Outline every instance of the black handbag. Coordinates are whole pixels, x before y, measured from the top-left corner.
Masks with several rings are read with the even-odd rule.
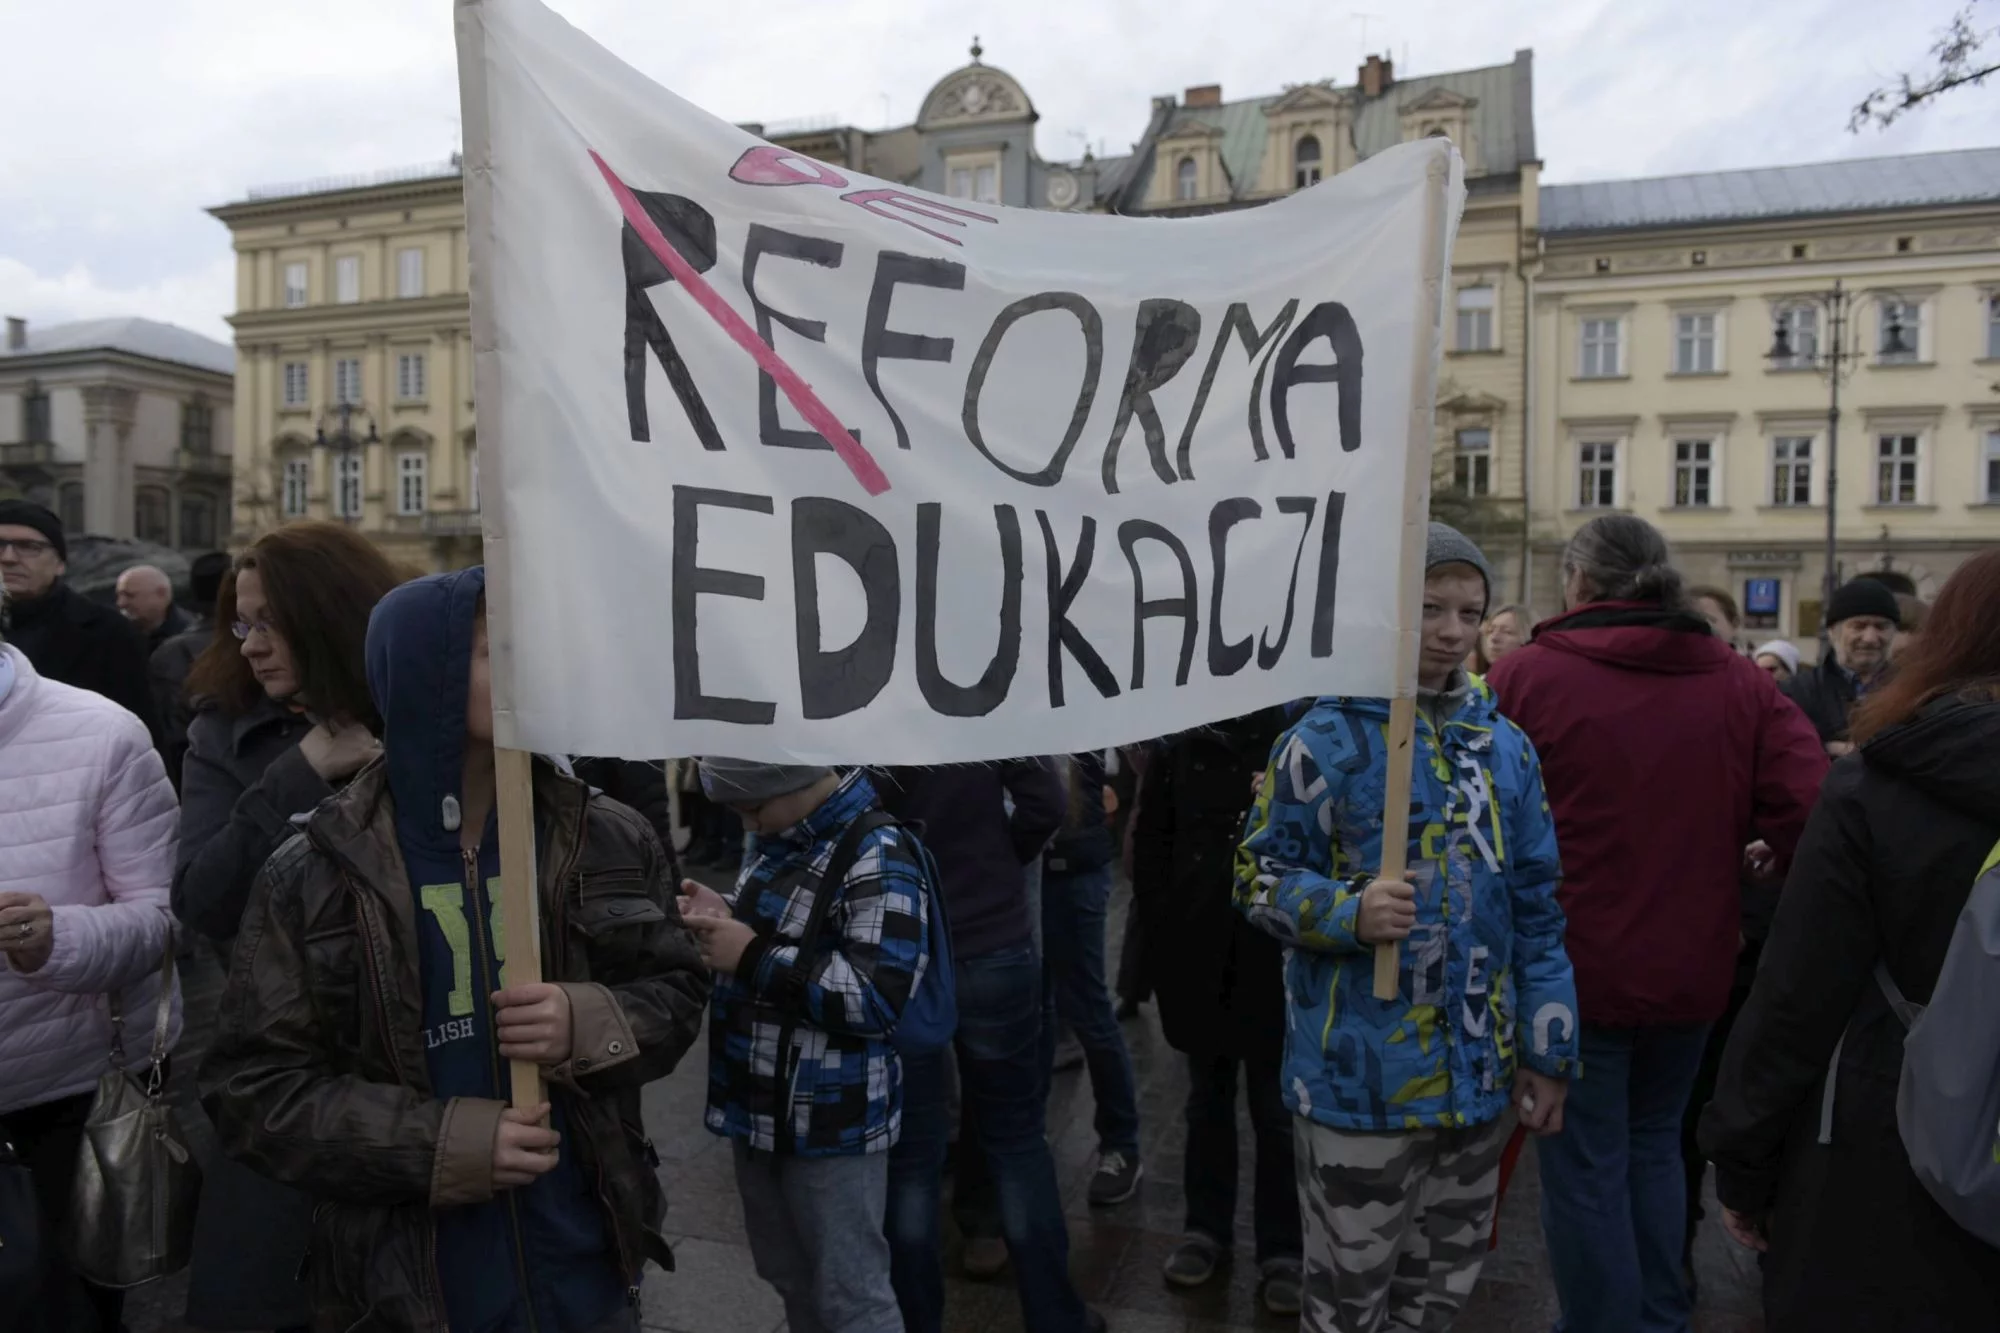
[[[6,1293],[0,1304],[0,1328],[11,1328],[12,1313],[32,1304],[39,1298],[44,1264],[41,1221],[38,1200],[30,1170],[20,1159],[11,1143],[0,1137],[0,1293]]]

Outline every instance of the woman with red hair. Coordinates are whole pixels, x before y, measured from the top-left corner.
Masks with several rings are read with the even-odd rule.
[[[1878,961],[1910,1001],[1928,1004],[1968,891],[2000,836],[2000,548],[1967,561],[1944,585],[1919,639],[1898,659],[1896,675],[1864,701],[1851,726],[1856,751],[1835,764],[1796,854],[1753,990],[1726,1049],[1717,1094],[1703,1121],[1701,1141],[1717,1168],[1717,1188],[1732,1236],[1767,1255],[1764,1298],[1770,1333],[1992,1330],[2000,1307],[2000,1254],[1953,1223],[1914,1175],[1899,1135],[1896,1108],[1904,1029],[1873,976]]]

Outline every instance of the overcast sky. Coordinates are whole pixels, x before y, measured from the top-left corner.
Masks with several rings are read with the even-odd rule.
[[[1846,132],[1848,109],[1872,86],[1919,64],[1959,0],[1401,0],[1363,18],[1356,0],[739,0],[556,0],[554,7],[646,74],[731,121],[830,118],[867,127],[908,123],[929,86],[964,60],[976,32],[991,63],[1017,76],[1041,113],[1036,146],[1046,159],[1123,152],[1142,130],[1152,96],[1219,81],[1227,98],[1274,94],[1287,84],[1330,78],[1349,84],[1366,49],[1392,53],[1399,72],[1420,74],[1507,62],[1518,47],[1534,48],[1537,139],[1549,181],[1598,179],[2000,144],[2000,86],[1964,90],[1884,131]],[[202,209],[241,197],[252,186],[444,160],[458,145],[458,103],[450,0],[349,0],[327,7],[294,0],[0,0],[0,48],[9,54],[0,114],[0,311],[43,323],[116,314],[146,314],[228,340],[234,272],[226,229]],[[1982,22],[2000,21],[2000,5],[1986,0]]]

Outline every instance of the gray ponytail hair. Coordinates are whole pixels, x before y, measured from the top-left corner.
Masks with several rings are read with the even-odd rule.
[[[1684,608],[1687,600],[1684,576],[1673,566],[1671,552],[1662,534],[1649,523],[1635,516],[1614,514],[1597,517],[1580,528],[1569,541],[1562,559],[1563,577],[1579,573],[1595,600],[1658,602],[1670,608]]]

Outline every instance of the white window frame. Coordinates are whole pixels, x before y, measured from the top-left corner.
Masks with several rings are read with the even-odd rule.
[[[1872,502],[1875,507],[1908,507],[1926,504],[1928,461],[1928,431],[1922,429],[1881,427],[1871,431],[1873,474]],[[1899,468],[1906,463],[1912,468],[1909,481],[1911,499],[1884,498],[1884,466],[1891,463]],[[1883,447],[1890,440],[1898,441],[1898,453],[1892,457]],[[1892,488],[1895,493],[1901,493],[1903,479],[1898,475]],[[1914,441],[1914,449],[1906,453],[1900,448],[1903,441]]]
[[[412,449],[397,453],[397,514],[404,516],[417,516],[426,512],[428,497],[428,456],[426,452]]]
[[[283,463],[281,478],[281,509],[285,518],[299,518],[308,515],[311,486],[311,459],[307,457],[287,457]]]
[[[1926,342],[1926,301],[1921,298],[1906,298],[1884,296],[1877,299],[1877,321],[1875,333],[1874,358],[1877,365],[1900,365],[1925,363],[1930,359]],[[1902,321],[1909,352],[1892,357],[1883,352],[1892,312],[1901,312],[1907,317]]]
[[[427,382],[427,368],[425,352],[420,351],[403,351],[396,354],[396,395],[399,402],[422,402],[426,400]]]
[[[1724,333],[1724,316],[1719,310],[1677,310],[1672,312],[1673,326],[1671,373],[1678,376],[1719,374],[1724,370],[1726,363],[1723,343]],[[1700,350],[1706,345],[1708,365],[1700,364],[1703,359]],[[1692,353],[1685,362],[1682,355],[1684,343]],[[1704,320],[1708,321],[1705,334],[1699,323]]]
[[[333,494],[334,516],[343,519],[358,518],[362,516],[364,461],[359,450],[347,450],[335,453],[333,465]]]
[[[1624,475],[1627,439],[1623,436],[1579,436],[1573,445],[1573,496],[1576,510],[1613,511],[1624,508]],[[1585,490],[1585,468],[1591,468],[1593,476],[1603,476],[1604,459],[1586,460],[1585,451],[1609,448],[1611,494],[1608,501],[1599,501]]]
[[[1713,510],[1722,507],[1722,438],[1718,433],[1678,432],[1670,436],[1672,472],[1669,507],[1681,511]],[[1707,494],[1703,499],[1695,500],[1697,476],[1705,486]],[[1688,477],[1687,500],[1682,499],[1682,477]]]
[[[309,267],[304,261],[290,261],[283,265],[281,302],[284,308],[301,308],[309,303]]]
[[[1292,153],[1293,159],[1294,188],[1299,189],[1308,188],[1324,179],[1324,148],[1316,134],[1308,134],[1301,137],[1294,143]],[[1302,150],[1308,143],[1313,147],[1313,156],[1308,160],[1302,156]]]
[[[1499,289],[1495,282],[1482,280],[1457,286],[1454,297],[1454,350],[1461,352],[1488,352],[1500,350],[1499,337]],[[1465,304],[1469,293],[1484,293],[1484,297],[1475,297],[1472,305]]]
[[[1819,435],[1794,432],[1772,434],[1769,449],[1769,502],[1773,508],[1795,509],[1810,508],[1821,503],[1822,485],[1820,462]],[[1806,499],[1800,502],[1789,497],[1794,493],[1790,485],[1781,488],[1781,468],[1786,482],[1795,484],[1797,468],[1805,468],[1807,482]],[[1781,446],[1801,443],[1805,445],[1804,457],[1787,450],[1789,456],[1781,457]]]
[[[1985,360],[2000,359],[2000,290],[1982,293],[1982,302],[1985,308]]]
[[[361,256],[357,254],[340,255],[335,258],[335,299],[337,304],[351,304],[360,302],[361,274]]]
[[[1580,317],[1578,327],[1578,379],[1614,379],[1624,377],[1624,319],[1619,316],[1586,316]],[[1599,354],[1597,367],[1593,370],[1591,354],[1594,349]],[[1600,335],[1593,339],[1593,327]],[[1608,338],[1601,335],[1608,330]]]
[[[2000,504],[2000,424],[1987,423],[1981,433],[1982,446],[1980,455],[1981,483],[1980,491],[1986,504]]]
[[[416,299],[426,296],[425,273],[425,250],[420,247],[406,247],[397,252],[397,294],[400,299]]]
[[[1462,428],[1454,431],[1453,483],[1456,493],[1471,498],[1489,497],[1493,494],[1494,446],[1494,429],[1489,424]],[[1469,449],[1466,443],[1468,436],[1483,437],[1483,442]]]
[[[301,408],[310,406],[310,363],[305,361],[286,361],[281,364],[281,402],[285,408]]]
[[[362,360],[358,357],[339,357],[334,360],[333,393],[331,405],[337,407],[344,404],[357,406],[362,403]]]
[[[1194,201],[1200,197],[1200,167],[1194,156],[1187,153],[1176,162],[1174,181],[1174,198],[1176,202]]]
[[[1774,325],[1781,325],[1787,329],[1792,353],[1790,360],[1784,363],[1772,362],[1772,368],[1779,370],[1812,370],[1818,367],[1820,339],[1820,306],[1807,300],[1779,304],[1774,313]]]

